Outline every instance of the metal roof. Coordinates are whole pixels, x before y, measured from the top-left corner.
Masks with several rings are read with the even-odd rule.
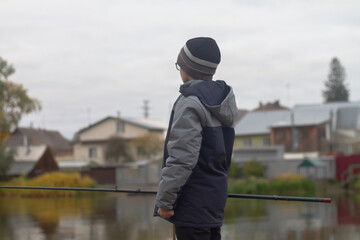
[[[317,109],[309,108],[297,108],[299,109],[294,108],[286,118],[271,125],[271,127],[286,127],[294,125],[295,126],[304,126],[315,125],[329,121],[331,115],[329,109],[323,108],[315,108]],[[292,124],[291,118],[291,114],[293,114],[293,117],[294,121]]]
[[[59,161],[61,162],[57,162],[60,169],[61,168],[80,168],[85,167],[90,165],[90,162],[86,161]]]
[[[7,173],[9,175],[19,175],[28,174],[34,167],[36,163],[37,162],[13,162],[10,167],[10,168]]]
[[[276,128],[276,127],[303,126],[317,125],[332,120],[333,128],[342,129],[346,129],[350,128],[354,129],[359,128],[360,102],[332,102],[334,103],[315,104],[297,105],[290,111],[283,110],[279,111],[269,111],[251,112],[247,113],[235,127],[235,135],[238,136],[252,135],[269,134],[272,127]],[[293,115],[294,122],[291,121],[291,114]]]
[[[106,121],[110,119],[113,120],[120,120],[135,125],[151,130],[156,131],[163,131],[167,129],[167,124],[159,120],[153,120],[142,118],[137,118],[121,117],[121,118],[109,116],[107,117],[102,119],[87,127],[80,129],[75,135],[75,139],[77,135],[89,129]]]
[[[290,110],[280,110],[278,111],[264,111],[248,112],[240,121],[235,127],[235,136],[247,135],[251,135],[268,134],[272,131],[271,130],[270,126],[277,122],[284,120],[290,115]]]
[[[162,121],[158,120],[154,120],[142,118],[121,118],[126,122],[131,123],[135,125],[141,126],[148,129],[153,130],[163,130],[167,129],[167,124]]]
[[[298,166],[298,168],[303,167],[323,167],[326,165],[318,158],[305,158],[303,162],[301,162]]]

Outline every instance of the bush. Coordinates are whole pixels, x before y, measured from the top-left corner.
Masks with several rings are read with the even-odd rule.
[[[255,160],[252,160],[252,161],[244,163],[244,173],[247,177],[251,176],[258,177],[264,177],[267,167],[259,162]]]
[[[273,179],[271,184],[272,186],[271,188],[276,191],[280,193],[288,192],[293,193],[314,192],[316,187],[314,183],[302,177],[301,175],[297,174],[285,173],[274,179]]]
[[[296,174],[283,174],[276,178],[271,180],[267,179],[251,177],[244,180],[229,180],[229,193],[248,194],[278,194],[301,195],[305,194],[310,195],[314,195],[316,187],[314,183],[309,180],[305,179],[300,175]]]
[[[357,191],[359,191],[360,189],[360,177],[355,177],[352,181],[351,179],[350,186],[349,184],[350,189]]]
[[[229,177],[234,179],[238,179],[243,177],[244,173],[243,172],[243,167],[239,166],[241,165],[237,163],[232,163],[228,172]]]
[[[82,176],[78,173],[71,173],[55,172],[47,173],[34,178],[28,179],[24,177],[19,177],[12,180],[1,185],[14,186],[27,186],[50,187],[65,187],[88,188],[93,188],[97,186],[94,180],[87,176]],[[2,189],[0,193],[3,195],[11,196],[34,197],[66,197],[77,196],[85,193],[83,192],[74,191],[44,190],[26,190]]]

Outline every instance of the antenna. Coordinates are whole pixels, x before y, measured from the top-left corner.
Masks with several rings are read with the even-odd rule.
[[[88,124],[90,127],[91,123],[91,109],[90,106],[87,110],[87,116]]]
[[[149,115],[149,100],[144,100],[144,107],[143,105],[144,113],[144,118],[146,118],[147,119]]]
[[[291,106],[291,99],[290,92],[291,86],[288,82],[286,85],[286,98],[287,104],[290,108]]]

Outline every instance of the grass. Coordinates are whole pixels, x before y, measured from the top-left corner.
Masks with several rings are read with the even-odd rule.
[[[82,176],[78,173],[73,173],[53,172],[51,173],[47,173],[34,178],[28,179],[24,177],[19,177],[11,180],[7,182],[0,184],[6,186],[28,186],[51,187],[66,187],[89,188],[93,188],[97,186],[94,180],[87,176]],[[32,190],[4,189],[0,189],[0,195],[5,196],[33,197],[72,197],[86,194],[90,194],[85,192],[68,191],[46,190]]]

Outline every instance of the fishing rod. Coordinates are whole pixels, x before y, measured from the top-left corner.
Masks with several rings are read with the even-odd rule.
[[[0,186],[0,189],[17,189],[40,190],[49,190],[76,191],[99,192],[112,192],[117,193],[140,194],[150,194],[154,195],[157,194],[157,191],[151,190],[143,190],[139,189],[135,190],[125,189],[118,189],[116,186],[114,189],[104,188],[84,188],[62,187],[47,187],[25,186]],[[271,200],[294,201],[316,202],[325,203],[331,203],[332,199],[330,198],[325,198],[303,197],[286,196],[268,195],[263,195],[241,194],[228,194],[228,198],[254,199]]]

